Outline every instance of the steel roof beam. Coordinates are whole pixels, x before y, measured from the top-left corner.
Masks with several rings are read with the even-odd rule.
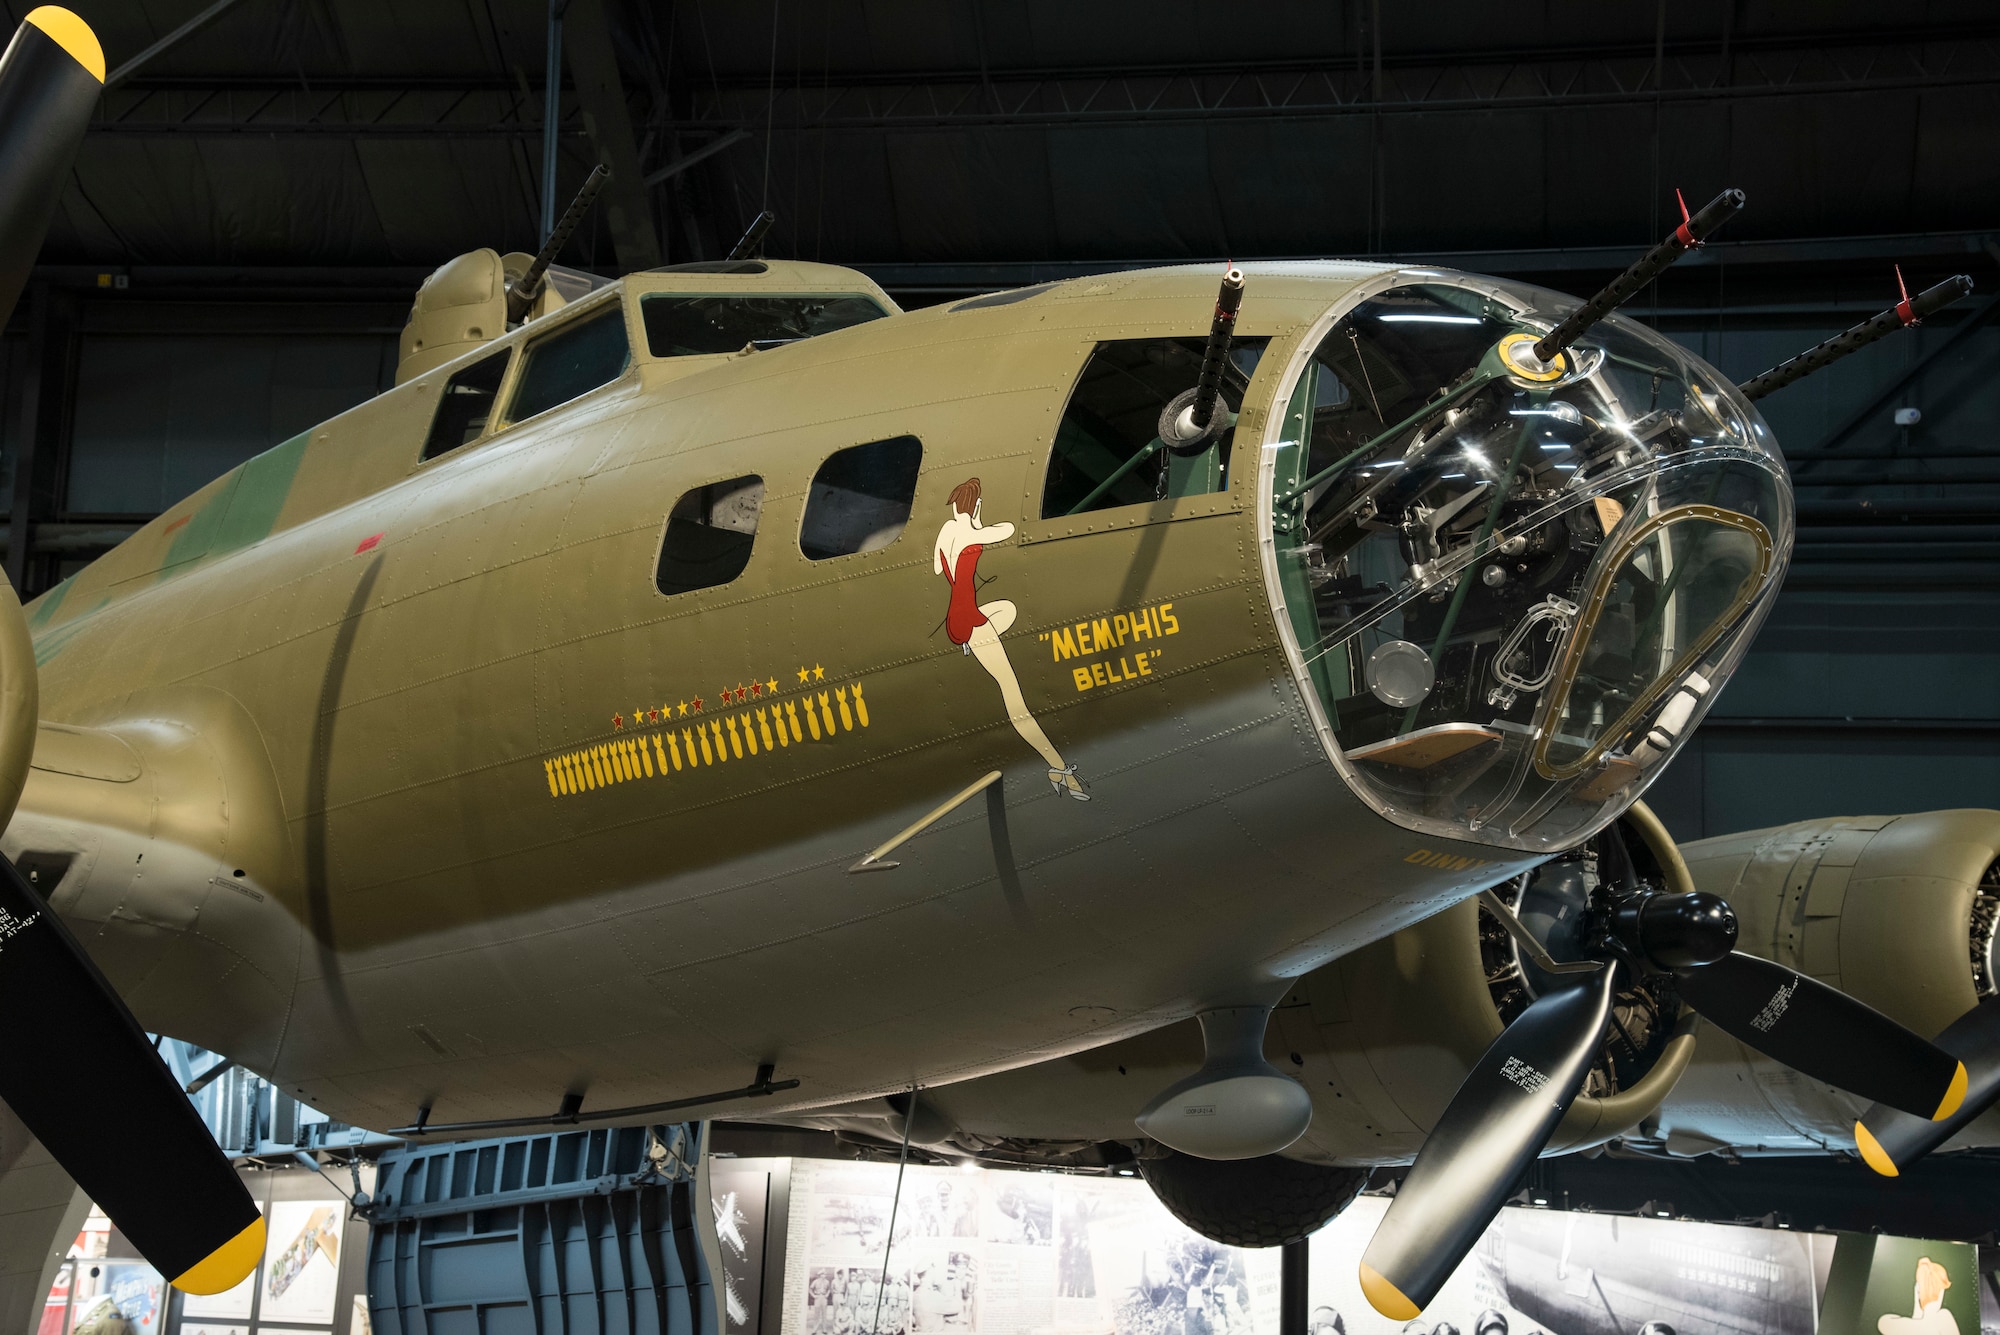
[[[238,4],[241,0],[216,0],[211,5],[152,44],[136,56],[114,69],[105,80],[105,88],[110,89],[122,85],[150,61],[181,44],[207,27]]]
[[[638,151],[603,0],[570,0],[564,15],[564,49],[596,159],[610,169],[611,177],[604,187],[601,203],[620,269],[632,272],[657,267],[662,261],[658,235],[646,194]]]

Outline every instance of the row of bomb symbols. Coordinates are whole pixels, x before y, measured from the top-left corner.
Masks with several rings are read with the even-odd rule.
[[[634,780],[669,777],[685,770],[717,766],[815,742],[830,741],[841,733],[870,726],[869,707],[861,683],[801,695],[729,714],[692,720],[687,726],[650,729],[545,759],[545,775],[551,796],[564,797]]]

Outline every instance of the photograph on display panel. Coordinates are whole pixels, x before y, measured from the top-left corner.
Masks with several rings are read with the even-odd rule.
[[[711,1204],[721,1256],[725,1335],[757,1335],[761,1317],[763,1277],[766,1251],[766,1220],[771,1178],[769,1171],[736,1169],[718,1164],[710,1173]]]
[[[912,1296],[908,1270],[891,1267],[886,1284],[879,1264],[861,1267],[813,1266],[809,1272],[802,1326],[805,1335],[866,1335],[871,1331],[883,1335],[909,1335]]]
[[[1075,1178],[1058,1179],[1056,1191],[1058,1230],[1055,1252],[1056,1298],[1052,1328],[1061,1331],[1110,1331],[1115,1335],[1277,1335],[1278,1252],[1227,1247],[1193,1233],[1161,1207],[1146,1186],[1135,1179]]]
[[[1310,1239],[1309,1328],[1316,1335],[1428,1335],[1447,1328],[1490,1335],[1625,1335],[1642,1330],[1658,1335],[1814,1335],[1819,1301],[1833,1252],[1832,1239],[1798,1232],[1670,1220],[1512,1208],[1504,1209],[1418,1320],[1407,1324],[1379,1316],[1361,1294],[1357,1265],[1388,1203],[1384,1198],[1363,1196]]]
[[[919,1178],[912,1173],[906,1183],[895,1226],[895,1236],[898,1243],[911,1238],[975,1238],[980,1236],[979,1191],[975,1175],[944,1172]]]
[[[993,1242],[1049,1247],[1054,1242],[1054,1185],[1045,1177],[1026,1174],[996,1175],[991,1199],[993,1213],[989,1218],[985,1236]]]
[[[104,1259],[86,1265],[86,1276],[99,1286],[95,1296],[75,1299],[72,1335],[159,1335],[164,1325],[166,1284],[157,1270],[137,1259]]]
[[[1972,1335],[1981,1328],[1977,1247],[1968,1243],[1850,1234],[1838,1237],[1818,1326],[1819,1335]]]
[[[916,1335],[939,1335],[943,1332],[975,1330],[979,1328],[979,1258],[971,1251],[957,1248],[913,1247],[910,1267],[911,1305],[911,1331]]]
[[[1139,1180],[925,1167],[907,1169],[900,1202],[895,1195],[896,1166],[794,1161],[782,1335],[937,1335],[955,1331],[995,1335],[1277,1335],[1278,1253],[1228,1249],[1198,1237],[1172,1218]],[[896,1217],[885,1273],[883,1239],[892,1208]]]
[[[260,1321],[331,1324],[335,1316],[340,1244],[347,1206],[346,1202],[335,1200],[274,1202],[270,1207],[266,1260],[262,1270]]]

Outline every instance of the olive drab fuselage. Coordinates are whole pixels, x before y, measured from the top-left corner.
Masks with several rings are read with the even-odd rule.
[[[224,1052],[341,1119],[369,1127],[541,1114],[579,1093],[587,1111],[737,1088],[765,1061],[799,1087],[756,1103],[760,1115],[1004,1069],[1134,1034],[1214,1004],[1273,999],[1289,979],[1533,864],[1532,854],[1410,833],[1361,803],[1332,764],[1284,647],[1260,555],[1258,481],[1299,341],[1375,267],[1250,265],[1238,337],[1269,340],[1242,399],[1224,491],[1044,519],[1051,441],[1078,373],[1101,340],[1203,336],[1217,275],[1192,267],[1071,282],[1029,300],[900,315],[782,347],[678,365],[646,356],[638,295],[700,285],[691,275],[636,275],[507,336],[528,343],[622,302],[634,360],[611,384],[427,462],[419,452],[456,361],[395,388],[220,478],[29,608],[41,670],[42,745],[7,850],[74,854],[54,901],[147,1026]],[[816,561],[800,546],[814,472],[837,450],[904,437],[922,444],[908,523],[886,545]],[[733,580],[669,596],[655,582],[669,513],[693,488],[757,477],[763,493],[749,558]],[[958,638],[938,536],[973,478],[982,526],[1012,526],[975,556],[979,624]],[[865,854],[993,770],[1003,777],[901,843],[888,870],[849,871]]]

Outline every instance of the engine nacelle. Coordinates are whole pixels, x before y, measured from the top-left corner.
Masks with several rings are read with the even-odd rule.
[[[1725,896],[1737,910],[1741,931],[1738,948],[1796,968],[1858,998],[1928,1038],[1981,1000],[2000,993],[2000,940],[2000,810],[1964,809],[1895,816],[1831,818],[1693,842],[1682,849],[1697,887]],[[1673,1153],[1689,1155],[1724,1149],[1750,1154],[1853,1150],[1853,1123],[1866,1102],[1799,1075],[1708,1026],[1701,1027],[1693,1060],[1679,1085],[1639,1133]],[[1988,1113],[1950,1142],[1955,1147],[2000,1145],[2000,1114]]]

